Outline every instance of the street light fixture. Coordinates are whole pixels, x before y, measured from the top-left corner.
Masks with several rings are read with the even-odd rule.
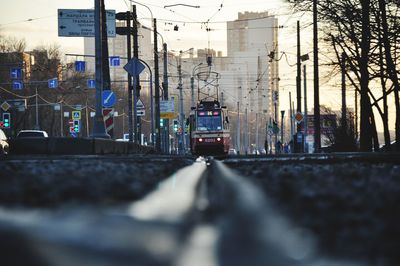
[[[178,6],[183,6],[195,8],[200,8],[200,6],[189,5],[187,4],[177,3],[179,4],[165,5],[164,8]]]

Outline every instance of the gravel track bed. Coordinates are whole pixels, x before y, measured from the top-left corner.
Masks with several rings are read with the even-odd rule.
[[[321,253],[360,260],[365,260],[371,265],[400,265],[400,254],[399,250],[400,236],[400,165],[391,163],[367,163],[350,161],[345,163],[289,162],[245,162],[227,163],[228,166],[238,171],[241,175],[246,176],[260,188],[282,213],[288,216],[296,224],[311,230],[316,235]]]
[[[144,157],[126,158],[122,157],[110,158],[68,158],[16,160],[1,161],[0,182],[0,205],[11,207],[56,207],[68,205],[86,204],[103,206],[127,202],[139,199],[157,186],[159,182],[173,173],[178,169],[191,164],[193,160],[180,158],[167,159],[149,156]]]

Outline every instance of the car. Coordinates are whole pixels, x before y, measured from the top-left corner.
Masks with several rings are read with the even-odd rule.
[[[2,129],[0,129],[0,155],[3,154],[7,154],[9,151],[9,145],[7,139],[7,137]]]
[[[228,152],[229,155],[236,155],[237,153],[236,149],[232,148],[230,148]]]
[[[46,131],[36,130],[21,130],[17,135],[16,139],[27,138],[47,138],[48,136],[47,132]]]

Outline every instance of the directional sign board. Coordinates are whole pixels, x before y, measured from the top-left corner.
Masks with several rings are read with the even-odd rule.
[[[12,89],[15,90],[22,90],[23,88],[23,81],[19,80],[14,80],[12,83]]]
[[[84,61],[75,61],[75,71],[78,72],[85,72],[86,66],[86,62]]]
[[[120,66],[120,56],[111,56],[109,57],[110,65],[111,66]]]
[[[103,107],[109,108],[114,106],[116,101],[116,96],[114,92],[110,90],[104,90],[102,94],[102,101]]]
[[[142,101],[140,100],[142,99],[138,99],[136,104],[136,108],[139,109],[145,109],[145,107]]]
[[[13,79],[21,79],[22,75],[22,69],[20,68],[11,68],[10,73],[10,77]]]
[[[58,86],[58,81],[55,77],[54,79],[49,79],[48,82],[48,88],[57,88]]]
[[[160,101],[160,118],[163,119],[172,119],[175,117],[174,110],[174,100],[162,100],[164,101]]]
[[[94,9],[58,9],[58,36],[67,37],[95,37],[94,16]],[[115,10],[106,10],[107,37],[115,37],[116,33],[115,28],[116,28],[115,21]]]
[[[87,86],[88,88],[95,89],[96,88],[96,84],[95,79],[91,79],[87,80]]]
[[[124,67],[124,68],[130,75],[134,76],[138,75],[144,70],[145,66],[140,60],[136,58],[132,58]]]

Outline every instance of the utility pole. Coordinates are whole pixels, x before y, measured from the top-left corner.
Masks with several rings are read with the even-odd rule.
[[[153,22],[154,44],[154,60],[155,82],[155,112],[156,134],[156,151],[161,151],[161,144],[160,125],[160,99],[159,72],[158,51],[158,46],[157,41],[158,43],[157,34],[157,22],[155,18]],[[151,137],[154,138],[154,136]]]
[[[178,89],[179,87],[180,113],[180,125],[182,130],[181,133],[181,140],[180,145],[181,143],[181,148],[180,150],[182,155],[186,154],[185,153],[185,135],[184,116],[183,96],[182,72],[181,67],[181,65],[182,51],[180,51],[179,57],[178,72],[179,78],[179,82]]]
[[[135,143],[137,143],[141,144],[141,117],[137,117],[137,102],[140,98],[140,89],[141,91],[140,83],[140,79],[139,75],[136,75],[135,79],[134,90],[134,111],[135,121],[134,125],[135,139]],[[134,58],[135,58],[139,59],[138,44],[138,37],[137,18],[136,5],[133,5],[133,28],[134,54]]]
[[[102,59],[104,46],[103,48],[102,38],[107,38],[107,36],[103,36],[104,32],[103,28],[106,27],[105,22],[106,19],[104,15],[105,13],[104,0],[95,0],[95,61],[96,69],[95,67],[96,83],[96,111],[94,119],[92,138],[111,138],[106,132],[103,114],[102,111],[102,92],[104,88],[103,71],[104,73],[103,63]]]
[[[163,90],[163,94],[164,100],[168,100],[169,96],[168,95],[168,63],[167,48],[167,44],[165,43],[163,43],[163,84],[162,82]],[[168,153],[169,153],[169,119],[166,119],[164,124],[165,132],[165,152]]]
[[[314,152],[320,152],[321,144],[320,118],[320,113],[319,92],[319,73],[318,69],[319,65],[318,60],[318,36],[317,13],[317,0],[313,0],[313,43],[314,65],[314,148]]]
[[[342,56],[342,117],[341,122],[343,137],[347,136],[346,135],[347,129],[346,108],[346,86],[345,81],[346,83],[345,76],[346,59],[346,55],[343,51],[341,58]]]
[[[284,141],[284,118],[285,110],[281,110],[281,142],[283,145]]]
[[[296,85],[296,89],[297,105],[296,112],[301,112],[301,63],[300,56],[301,58],[300,39],[300,23],[301,22],[297,21],[297,68]],[[301,129],[301,127],[300,122],[297,127],[297,134]]]
[[[190,79],[191,83],[191,107],[195,107],[194,102],[194,78],[193,75]]]
[[[119,27],[116,28],[117,34],[124,35],[126,35],[127,39],[126,38],[127,44],[127,59],[128,63],[131,59],[132,53],[131,46],[132,48],[131,41],[131,24],[132,12],[128,11],[124,13],[117,13],[116,15],[116,19],[121,20],[125,20],[126,22],[126,29],[122,28],[121,30]],[[134,139],[133,120],[133,109],[132,111],[133,104],[132,100],[133,94],[132,77],[130,73],[128,72],[127,76],[128,80],[128,125],[129,141],[131,142],[135,140],[136,143],[136,136]]]
[[[256,150],[256,154],[258,154],[259,148],[259,127],[258,118],[258,114],[256,111],[256,142],[255,140],[256,147],[255,145]]]
[[[36,86],[35,102],[35,115],[36,113],[35,120],[35,124],[34,128],[37,130],[40,130],[39,119],[38,102],[38,89]]]
[[[291,92],[289,92],[289,96],[290,112],[290,132],[291,138],[289,139],[293,140],[293,134],[294,136],[293,127],[293,112],[292,107]]]
[[[308,153],[308,144],[306,140],[308,132],[308,119],[307,100],[307,89],[306,70],[306,65],[303,66],[304,76],[304,115],[304,152],[307,153]]]
[[[248,127],[248,115],[247,106],[245,109],[245,123],[244,140],[245,140],[244,147],[245,151],[244,151],[247,156],[248,152],[248,134],[249,136]]]
[[[237,133],[236,137],[237,145],[237,152],[240,153],[240,147],[241,149],[240,140],[240,136],[241,132],[240,127],[240,108],[239,101],[237,101]]]

